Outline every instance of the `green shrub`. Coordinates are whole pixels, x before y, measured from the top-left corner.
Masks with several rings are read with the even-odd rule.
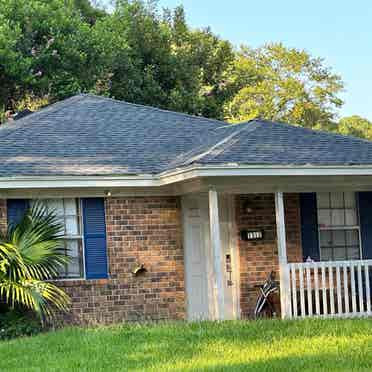
[[[3,313],[0,313],[0,340],[6,340],[18,337],[25,336],[29,336],[34,335],[42,331],[42,326],[40,320],[37,319],[29,314],[25,314],[15,310],[14,310]]]

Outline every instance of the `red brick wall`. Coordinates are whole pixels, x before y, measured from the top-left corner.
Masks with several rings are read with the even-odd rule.
[[[110,276],[108,280],[79,280],[58,282],[70,295],[72,299],[71,311],[66,318],[71,323],[89,324],[101,322],[106,323],[134,320],[185,319],[184,265],[182,241],[182,229],[180,199],[176,197],[135,197],[131,198],[106,198],[107,241]],[[271,270],[278,270],[274,194],[252,194],[236,196],[236,224],[238,232],[242,229],[264,229],[264,239],[260,241],[238,241],[240,254],[240,276],[242,317],[252,316],[258,290],[253,286],[263,282]],[[300,228],[299,199],[298,194],[285,194],[285,206],[288,255],[291,262],[302,260]],[[6,227],[6,201],[0,199],[0,229]],[[143,262],[149,271],[144,275],[136,278],[132,273],[133,268]],[[251,210],[249,214],[246,209],[247,204]]]
[[[174,197],[137,197],[133,198],[106,198],[107,241],[109,262],[110,279],[106,280],[72,281],[64,281],[63,286],[72,298],[72,309],[68,316],[68,322],[83,324],[101,322],[106,323],[133,320],[184,319],[185,313],[184,272],[181,215],[179,198]],[[132,270],[140,263],[144,263],[148,271],[142,276],[137,277],[132,274]]]
[[[254,230],[259,229],[264,230],[264,239],[255,241],[241,241],[239,238],[240,266],[240,300],[242,317],[248,317],[252,316],[257,296],[257,289],[253,286],[261,284],[272,270],[278,272],[278,261],[276,233],[275,210],[275,205],[274,194],[251,194],[249,195],[239,195],[236,199],[236,220],[237,230],[248,229]],[[284,202],[285,206],[286,229],[287,241],[287,249],[288,257],[290,262],[300,261],[302,257],[300,227],[299,194],[285,194]],[[247,213],[247,206],[252,210]],[[278,273],[276,278],[279,279]]]

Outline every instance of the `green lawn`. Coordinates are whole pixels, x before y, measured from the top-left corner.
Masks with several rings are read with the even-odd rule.
[[[268,321],[253,322],[249,321],[214,323],[207,322],[190,324],[184,323],[172,323],[145,325],[125,325],[87,329],[71,328],[52,333],[0,343],[0,371],[118,371],[122,370],[155,371],[221,371],[225,370],[258,371],[323,371],[327,370],[354,371],[372,371],[372,320],[359,319],[354,320]]]

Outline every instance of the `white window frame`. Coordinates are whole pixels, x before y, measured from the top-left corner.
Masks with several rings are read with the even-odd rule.
[[[64,197],[58,198],[46,198],[32,199],[32,201],[54,200],[74,199],[77,205],[77,214],[78,222],[80,229],[80,235],[67,235],[62,237],[62,241],[69,240],[80,240],[81,251],[82,255],[81,260],[81,276],[71,277],[65,276],[67,277],[59,276],[53,278],[53,281],[69,281],[84,280],[86,279],[85,260],[85,253],[84,234],[83,211],[83,207],[81,198],[75,197],[68,198]],[[66,224],[66,215],[64,215],[64,224]]]
[[[356,216],[358,225],[344,226],[335,226],[321,227],[318,222],[318,241],[319,255],[320,261],[329,262],[333,260],[326,260],[322,257],[321,236],[320,237],[321,231],[339,231],[352,230],[356,230],[358,234],[359,250],[359,259],[362,260],[362,249],[361,236],[360,221],[359,206],[357,193],[353,191],[355,199],[355,204]],[[318,217],[318,213],[319,209],[327,209],[325,208],[318,208],[317,204],[317,219]],[[351,259],[349,259],[339,260],[342,261],[347,261]],[[316,193],[316,198],[318,198],[318,193]],[[335,193],[330,191],[329,194]],[[333,208],[328,208],[331,210]]]

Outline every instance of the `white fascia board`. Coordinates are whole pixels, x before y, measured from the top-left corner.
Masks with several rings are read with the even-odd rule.
[[[225,166],[216,166],[200,167],[197,166],[184,169],[177,170],[161,174],[160,179],[166,184],[184,181],[198,177],[216,177],[251,176],[372,176],[372,166],[341,166],[337,167],[333,166],[323,166],[319,167],[307,166]]]
[[[224,166],[194,166],[174,170],[155,175],[100,176],[28,176],[0,177],[0,189],[57,188],[104,188],[127,187],[159,187],[197,178],[206,177],[263,176],[372,176],[372,166],[267,166],[263,165],[245,166],[226,165]]]
[[[121,177],[109,176],[58,176],[20,177],[0,178],[0,189],[23,189],[36,188],[40,189],[45,188],[89,188],[140,187],[156,187],[161,186],[161,182],[150,175],[148,176],[125,176]]]

